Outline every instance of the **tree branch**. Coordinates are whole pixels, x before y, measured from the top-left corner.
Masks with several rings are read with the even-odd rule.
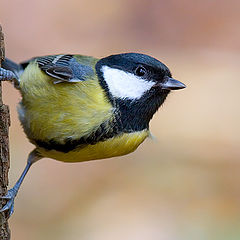
[[[0,196],[1,196],[5,195],[7,191],[8,179],[8,172],[10,163],[9,160],[9,143],[8,132],[10,124],[10,121],[9,110],[8,106],[3,104],[2,99],[2,91],[1,80],[0,83]],[[1,213],[0,216],[0,240],[9,240],[10,238],[10,231],[5,213]],[[1,26],[0,27],[0,65],[5,56],[4,39]],[[5,203],[5,201],[1,201],[3,202],[0,202],[0,209]]]

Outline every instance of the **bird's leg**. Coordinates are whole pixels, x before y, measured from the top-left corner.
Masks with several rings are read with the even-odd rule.
[[[19,84],[20,83],[19,76],[12,71],[4,69],[5,68],[0,68],[0,81],[11,81],[13,82],[15,87],[18,88]]]
[[[22,183],[24,178],[26,175],[32,164],[42,158],[37,152],[36,150],[33,150],[29,155],[28,157],[27,164],[25,168],[20,177],[14,186],[14,187],[9,190],[8,191],[6,195],[1,197],[1,199],[7,199],[7,203],[5,205],[0,211],[0,212],[9,211],[8,216],[9,217],[11,216],[14,210],[14,200]]]

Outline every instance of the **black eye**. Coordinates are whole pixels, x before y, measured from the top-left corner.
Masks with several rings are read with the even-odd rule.
[[[135,69],[135,73],[136,75],[142,77],[140,76],[144,76],[147,72],[147,71],[144,67],[140,66],[139,66]]]

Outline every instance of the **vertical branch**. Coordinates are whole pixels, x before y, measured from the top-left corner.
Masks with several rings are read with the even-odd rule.
[[[2,90],[1,81],[0,84],[0,196],[2,196],[6,194],[7,190],[8,180],[9,160],[9,147],[8,130],[10,125],[10,121],[9,110],[8,106],[4,105],[2,101]],[[10,231],[5,213],[1,213],[0,216],[0,240],[9,240],[10,238]],[[5,56],[4,39],[1,26],[0,27],[0,65]],[[4,201],[0,203],[0,209],[4,203]]]

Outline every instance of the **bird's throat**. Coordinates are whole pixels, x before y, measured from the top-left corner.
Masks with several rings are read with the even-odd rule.
[[[133,101],[124,99],[125,100],[119,99],[117,99],[116,102],[117,108],[119,111],[118,117],[119,121],[118,121],[121,126],[120,127],[123,131],[130,132],[135,131],[139,131],[150,128],[149,127],[149,123],[153,116],[165,100],[168,94],[168,92],[165,93],[160,95],[144,96],[138,100]]]

